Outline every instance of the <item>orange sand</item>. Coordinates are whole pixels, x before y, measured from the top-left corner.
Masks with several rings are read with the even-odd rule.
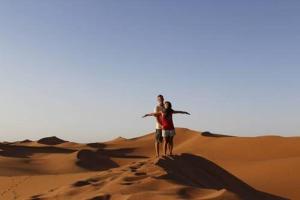
[[[119,138],[108,142],[100,143],[80,144],[64,141],[55,137],[44,138],[38,141],[25,140],[20,142],[10,143],[0,143],[0,199],[37,199],[116,200],[164,199],[162,200],[189,199],[233,200],[240,199],[258,200],[263,199],[300,199],[300,137],[285,137],[273,136],[251,137],[230,137],[212,134],[206,132],[202,133],[178,127],[175,139],[174,157],[169,157],[154,158],[154,138],[153,133],[140,137],[131,139]]]

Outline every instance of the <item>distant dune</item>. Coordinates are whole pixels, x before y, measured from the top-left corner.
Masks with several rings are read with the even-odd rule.
[[[49,137],[43,138],[39,140],[38,139],[38,143],[42,144],[51,145],[55,145],[65,143],[66,141],[56,137],[57,136],[51,136],[53,137]]]
[[[0,143],[0,199],[27,199],[36,200],[40,199],[109,200],[187,199],[235,200],[239,199],[260,200],[300,199],[300,171],[300,137],[282,137],[274,136],[252,137],[235,137],[207,132],[199,132],[178,127],[175,142],[174,157],[168,157],[154,158],[154,137],[152,133],[137,138],[127,139],[120,137],[112,141],[83,144],[71,142],[55,137],[44,138],[37,141],[26,140],[13,143]]]
[[[24,140],[19,142],[22,143],[28,143],[32,142],[32,140],[26,139]]]

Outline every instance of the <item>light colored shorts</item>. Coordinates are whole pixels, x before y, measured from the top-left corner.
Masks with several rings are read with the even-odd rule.
[[[172,130],[162,130],[162,137],[172,137],[176,135],[174,134],[176,134],[174,129]]]

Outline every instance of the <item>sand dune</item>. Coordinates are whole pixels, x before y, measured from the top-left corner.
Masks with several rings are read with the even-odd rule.
[[[56,137],[57,136],[51,136],[53,137],[49,137],[43,138],[37,141],[38,143],[48,145],[56,145],[61,144],[67,142],[67,141],[61,139]]]
[[[299,170],[300,164],[300,137],[292,137],[267,136],[259,137],[234,137],[206,132],[198,132],[178,127],[175,142],[174,157],[162,157],[158,159],[153,157],[154,151],[153,137],[152,133],[137,138],[127,139],[121,137],[111,141],[105,142],[82,144],[70,142],[54,137],[44,138],[38,141],[25,140],[13,143],[0,143],[0,199],[113,199],[127,200],[142,199],[242,199],[300,199],[300,174]]]

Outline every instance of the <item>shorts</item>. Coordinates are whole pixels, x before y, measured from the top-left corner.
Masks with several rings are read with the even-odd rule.
[[[155,136],[155,142],[158,143],[162,143],[163,138],[162,137],[162,129],[156,129]]]
[[[163,130],[162,133],[162,137],[172,137],[176,135],[174,134],[176,134],[174,129],[172,130]]]

